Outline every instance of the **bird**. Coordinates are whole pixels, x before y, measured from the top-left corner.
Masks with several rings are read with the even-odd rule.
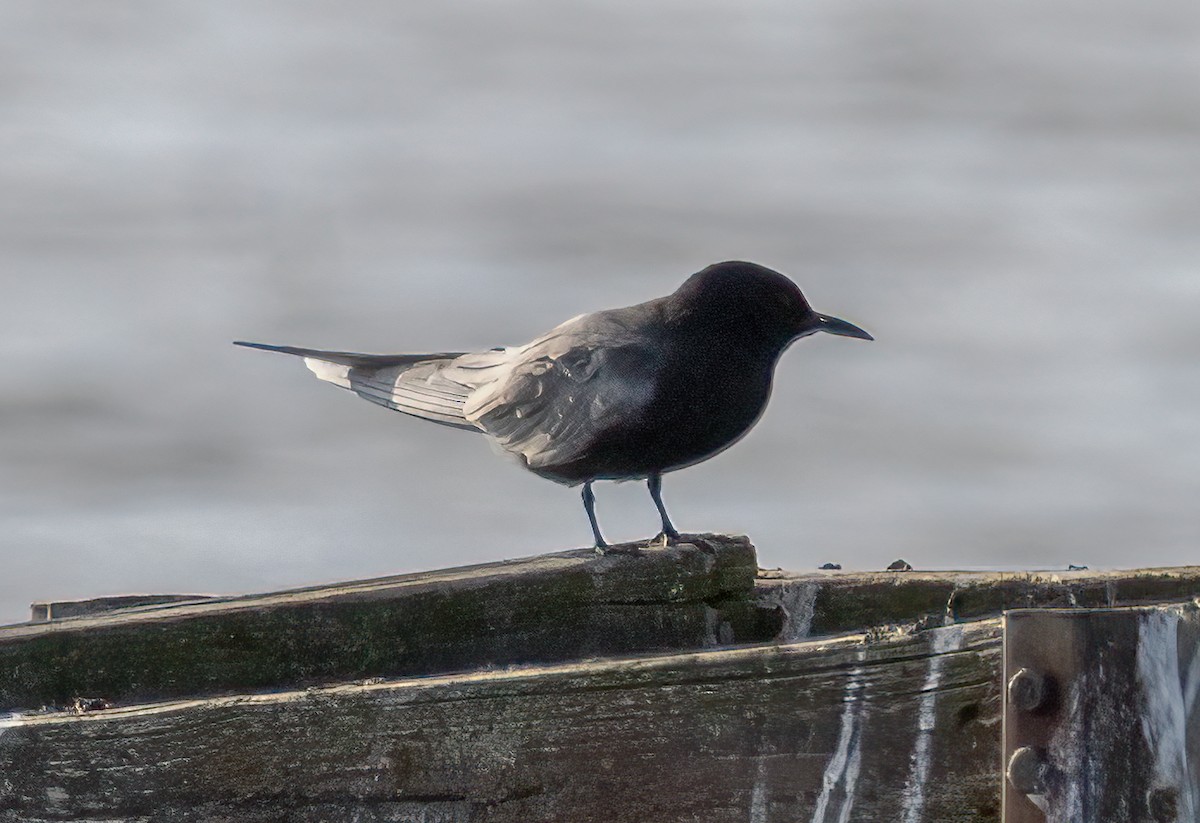
[[[662,476],[703,462],[736,443],[759,421],[767,405],[777,361],[791,343],[818,332],[866,340],[874,337],[853,323],[813,311],[797,284],[782,273],[748,261],[727,261],[711,265],[688,277],[674,293],[634,305],[578,315],[526,344],[480,351],[413,354],[368,354],[239,341],[235,345],[299,356],[318,378],[391,410],[446,426],[481,433],[535,474],[568,486],[582,485],[582,500],[598,553],[610,548],[597,522],[593,484],[599,481],[644,480],[661,520],[663,545],[681,540],[661,497]]]

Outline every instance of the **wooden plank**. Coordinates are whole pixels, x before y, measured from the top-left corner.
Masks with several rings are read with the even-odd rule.
[[[130,707],[84,714],[34,714],[11,719],[0,736],[0,821],[87,820],[160,821],[515,821],[702,821],[706,823],[787,821],[997,821],[999,813],[1000,623],[991,619],[930,630],[579,663]]]
[[[209,599],[208,595],[157,594],[159,595],[127,595],[72,601],[42,601],[31,603],[31,622],[45,622],[88,615],[92,615],[144,606],[200,601]]]
[[[424,674],[530,662],[548,662],[643,651],[700,648],[733,641],[771,638],[779,626],[759,626],[751,598],[757,566],[753,547],[745,537],[699,535],[673,547],[599,557],[589,548],[507,562],[253,596],[213,598],[191,603],[144,606],[107,613],[0,628],[0,711],[69,704],[79,696],[119,703],[257,689],[284,688],[367,677]]]
[[[1104,608],[1186,601],[1200,595],[1200,566],[1179,567],[1110,571],[1036,571],[1014,572],[974,571],[890,572],[794,572],[779,570],[761,570],[756,587],[760,606],[779,612],[783,638],[790,640],[862,630],[867,627],[923,621],[966,620],[997,616],[1009,608]]]
[[[1154,823],[1187,823],[1200,819],[1200,608],[1192,604],[1168,607],[1100,610],[1016,610],[1005,616],[1005,680],[1010,684],[1004,712],[1004,746],[1009,775],[1004,791],[1004,823],[1074,823],[1078,821],[1150,821]]]
[[[487,565],[267,594],[95,610],[125,603],[75,604],[80,616],[0,628],[0,713],[0,775],[0,822],[54,820],[536,821],[541,820],[670,821],[998,821],[1000,812],[1003,677],[999,619],[978,619],[1015,605],[1099,606],[1193,598],[1200,590],[1200,568],[1100,573],[762,573],[757,579],[754,549],[744,537],[697,536],[672,549],[597,557],[590,549]],[[1156,777],[1139,777],[1145,819],[1184,820],[1181,789],[1164,793],[1158,742],[1126,755],[1153,763]],[[1124,723],[1145,722],[1145,714],[1112,714],[1141,700],[1195,707],[1194,691],[1153,692],[1140,687],[1108,703],[1079,703]],[[1046,660],[1085,662],[1068,642],[1046,641],[1040,653]],[[1181,737],[1188,764],[1200,763],[1200,736],[1187,719]],[[1175,669],[1200,682],[1200,662],[1179,652]],[[1124,631],[1094,635],[1118,649]],[[818,641],[803,638],[840,631],[854,634]]]

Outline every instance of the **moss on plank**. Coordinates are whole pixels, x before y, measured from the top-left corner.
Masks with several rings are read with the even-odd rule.
[[[414,675],[648,651],[699,648],[713,643],[712,603],[719,600],[741,626],[739,604],[750,604],[757,567],[753,548],[745,538],[705,536],[692,545],[601,557],[585,552],[396,579],[392,589],[385,583],[306,591],[299,598],[284,594],[177,606],[0,630],[0,710],[66,704],[79,695],[123,702],[239,691],[274,689],[372,677]]]

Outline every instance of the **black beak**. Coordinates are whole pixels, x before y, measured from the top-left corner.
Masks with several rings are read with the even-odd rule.
[[[875,340],[870,334],[861,328],[841,319],[816,313],[815,331],[820,331],[836,335],[868,340]]]

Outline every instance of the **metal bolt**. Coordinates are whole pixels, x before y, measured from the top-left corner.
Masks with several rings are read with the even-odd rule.
[[[1173,787],[1160,787],[1149,791],[1147,798],[1147,809],[1151,818],[1158,823],[1174,823],[1178,818],[1178,790]]]
[[[1051,767],[1044,748],[1023,747],[1015,750],[1008,762],[1006,773],[1007,778],[1014,788],[1026,795],[1040,795],[1046,793]]]
[[[1053,678],[1032,669],[1022,667],[1010,678],[1008,686],[1008,697],[1010,702],[1023,711],[1032,712],[1051,708],[1055,691]]]

